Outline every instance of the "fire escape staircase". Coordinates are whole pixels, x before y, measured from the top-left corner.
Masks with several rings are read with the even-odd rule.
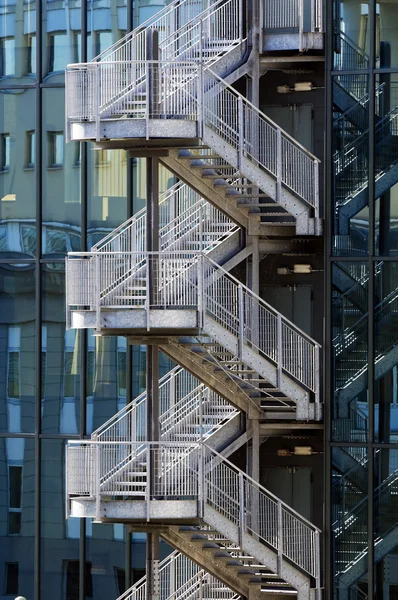
[[[207,584],[211,598],[260,597],[265,591],[269,599],[296,593],[298,600],[320,599],[320,530],[230,462],[227,457],[241,438],[240,410],[250,418],[321,419],[318,344],[227,272],[233,260],[242,253],[237,224],[256,236],[271,229],[306,235],[320,235],[318,160],[229,85],[248,68],[241,0],[216,1],[210,7],[188,0],[171,4],[89,64],[71,65],[67,73],[67,139],[96,141],[100,147],[156,148],[161,162],[181,180],[160,203],[160,252],[145,252],[145,215],[144,211],[118,228],[87,253],[71,254],[67,261],[67,327],[94,327],[99,334],[155,339],[160,348],[180,364],[160,381],[160,441],[145,441],[145,393],[93,433],[91,440],[67,443],[67,515],[111,522],[129,522],[134,527],[159,527],[163,538],[207,572],[196,571],[183,577],[174,598],[203,596],[203,576],[217,578],[218,584]],[[124,598],[135,598],[142,586],[125,593]],[[171,597],[164,582],[161,593]]]
[[[295,225],[297,234],[318,235],[322,232],[319,210],[319,161],[232,87],[229,83],[243,74],[240,66],[247,65],[246,44],[241,25],[242,0],[220,0],[200,12],[200,6],[192,0],[186,0],[180,4],[174,3],[88,64],[69,65],[67,72],[67,122],[68,140],[96,140],[99,145],[109,144],[113,147],[160,147],[161,161],[179,177],[242,226],[248,228],[248,211],[260,213],[251,219],[257,224],[268,219],[270,226],[281,225],[291,230]],[[159,32],[159,60],[153,61],[148,42],[154,30]],[[187,10],[191,18],[187,20],[184,16]]]

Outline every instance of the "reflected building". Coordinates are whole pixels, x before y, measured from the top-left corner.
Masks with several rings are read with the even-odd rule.
[[[367,598],[393,599],[398,594],[398,503],[398,400],[397,396],[398,332],[397,326],[398,286],[397,256],[398,248],[398,3],[351,0],[335,0],[330,7],[329,83],[330,99],[329,122],[331,133],[329,145],[330,187],[330,224],[329,267],[331,290],[328,320],[331,352],[329,425],[328,472],[327,483],[330,487],[328,522],[330,536],[326,551],[330,562],[330,598],[360,600]]]

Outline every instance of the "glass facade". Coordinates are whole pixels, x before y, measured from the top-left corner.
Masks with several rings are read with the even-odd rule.
[[[91,144],[65,143],[64,70],[68,63],[90,59],[122,37],[127,31],[159,10],[163,2],[147,2],[74,0],[70,2],[14,0],[0,3],[0,415],[0,492],[2,512],[0,520],[0,598],[22,596],[29,600],[81,600],[92,598],[107,600],[117,597],[140,576],[145,565],[144,536],[129,534],[123,525],[99,525],[77,519],[65,519],[65,439],[86,437],[145,388],[145,347],[128,348],[125,338],[98,338],[90,331],[65,330],[65,253],[86,250],[144,205],[145,192],[144,161],[128,161],[125,151],[96,151]],[[170,363],[164,359],[161,370],[168,369]]]
[[[330,420],[327,470],[330,489],[329,510],[330,546],[328,550],[331,567],[329,597],[338,600],[390,599],[396,597],[398,590],[398,517],[397,505],[398,481],[398,370],[398,311],[397,230],[398,208],[398,3],[354,0],[333,0],[329,59],[330,121],[330,175],[332,193],[330,197],[329,279],[331,292],[329,299],[330,346],[333,359],[330,363]]]

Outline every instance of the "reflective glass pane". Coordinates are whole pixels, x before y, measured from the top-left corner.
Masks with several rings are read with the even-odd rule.
[[[43,116],[45,130],[43,136],[43,163],[42,167],[43,179],[43,194],[42,198],[43,226],[42,232],[43,254],[51,257],[62,258],[68,251],[80,250],[81,212],[80,185],[80,143],[73,143],[65,144],[64,127],[64,89],[43,89]]]
[[[354,442],[363,442],[367,441],[368,417],[367,353],[368,341],[368,323],[367,312],[369,276],[367,264],[362,262],[347,261],[333,262],[333,288],[332,311],[334,370],[333,427],[333,439],[337,441]]]
[[[398,263],[392,262],[381,262],[375,265],[375,302],[374,319],[375,341],[375,374],[376,378],[375,387],[375,436],[377,441],[387,443],[398,442],[398,426],[397,369],[398,359],[397,355],[398,341]]]
[[[88,28],[87,47],[88,61],[102,53],[125,35],[127,28],[127,4],[126,0],[121,0],[117,2],[111,1],[106,4],[89,2],[87,4],[87,24]]]
[[[90,523],[90,527],[87,527],[86,558],[88,565],[88,578],[86,590],[86,598],[95,598],[95,600],[108,600],[111,598],[117,597],[124,592],[125,568],[125,555],[124,526]]]
[[[382,256],[396,255],[398,251],[398,148],[398,75],[390,74],[381,74],[377,76],[376,85],[378,116],[375,133],[376,140],[375,183],[376,204],[375,217],[376,225],[375,238],[376,253]]]
[[[333,79],[333,94],[334,110],[332,151],[333,155],[334,201],[335,205],[333,229],[334,229],[333,254],[340,256],[357,256],[366,255],[368,248],[369,210],[368,204],[369,154],[369,115],[368,111],[369,99],[367,94],[368,86],[367,75],[361,75],[362,80],[358,80],[356,75],[342,75]]]
[[[390,600],[396,597],[398,585],[397,563],[398,559],[398,543],[395,538],[397,527],[398,501],[398,449],[383,449],[375,451],[375,484],[374,503],[375,507],[374,516],[375,564],[375,597],[384,600]]]
[[[0,240],[0,257],[5,258],[16,258],[21,255],[31,259],[36,253],[36,200],[35,145],[35,90],[0,90]]]
[[[27,1],[21,2],[14,1],[2,2],[1,10],[0,51],[0,85],[21,84],[31,84],[36,75],[36,3]]]
[[[19,264],[11,265],[1,264],[0,269],[0,335],[1,353],[0,368],[1,372],[0,383],[0,402],[1,406],[0,431],[18,432],[35,432],[35,409],[36,369],[35,334],[35,265]]]
[[[42,440],[41,483],[41,584],[41,599],[48,600],[54,597],[54,590],[68,590],[68,593],[60,593],[60,597],[69,600],[78,600],[79,582],[79,553],[80,519],[74,518],[65,520],[65,440]]]
[[[398,67],[398,6],[396,2],[381,2],[376,3],[376,66],[381,68],[386,67]]]
[[[370,41],[369,22],[369,7],[368,3],[361,0],[334,0],[334,28],[335,32],[334,45],[334,70],[357,70],[369,68],[369,45]]]
[[[87,433],[90,434],[126,405],[127,361],[126,357],[127,349],[127,342],[125,337],[98,337],[93,335],[94,331],[90,330],[88,335],[87,352],[87,410],[86,414],[87,420]]]
[[[55,83],[64,81],[64,71],[68,63],[79,62],[81,54],[80,46],[81,42],[81,4],[80,0],[75,0],[66,11],[65,7],[57,2],[47,2],[43,4],[43,16],[42,20],[43,38],[42,46],[43,76]]]
[[[88,147],[88,180],[89,184],[88,205],[88,244],[89,248],[127,219],[127,165],[126,152],[122,150],[94,150],[91,143]]]
[[[42,409],[42,433],[48,433],[79,434],[80,411],[80,333],[77,329],[65,330],[65,272],[64,263],[45,263],[43,268],[42,290],[43,297],[42,351],[41,355],[42,373],[41,395]]]
[[[9,597],[23,596],[28,600],[33,600],[34,596],[34,480],[35,473],[34,452],[35,444],[34,440],[19,438],[0,438],[0,475],[1,501],[0,520],[1,524],[0,549],[0,564],[2,569],[1,584],[1,595]]]
[[[366,553],[368,545],[368,506],[367,495],[369,459],[366,448],[354,447],[333,447],[332,452],[332,518],[334,573],[334,599],[347,598],[358,600],[362,598],[357,590],[358,583],[363,579],[367,571]]]

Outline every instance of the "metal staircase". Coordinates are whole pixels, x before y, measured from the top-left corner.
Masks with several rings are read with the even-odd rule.
[[[127,522],[150,531],[152,526],[182,554],[174,553],[159,568],[161,600],[260,598],[265,592],[270,599],[297,596],[298,600],[319,600],[321,591],[319,529],[227,460],[230,454],[248,440],[248,431],[242,431],[242,411],[250,420],[321,420],[319,345],[227,271],[248,255],[241,246],[240,226],[250,235],[320,235],[318,160],[229,85],[248,71],[242,0],[222,0],[212,3],[184,0],[174,2],[91,62],[67,67],[67,136],[69,140],[95,140],[100,147],[129,148],[136,152],[156,150],[159,161],[181,180],[159,199],[159,252],[146,252],[146,211],[128,220],[86,253],[71,253],[67,260],[67,327],[95,328],[99,335],[121,335],[154,343],[179,364],[159,382],[159,441],[146,440],[146,393],[142,394],[93,433],[90,440],[67,443],[67,513],[72,516],[115,522]],[[132,600],[145,594],[144,580],[122,595],[123,600]],[[313,31],[321,29],[320,2],[311,2]],[[300,44],[304,43],[302,22],[299,26]],[[283,28],[286,17],[274,20]]]
[[[229,85],[235,78],[243,76],[247,59],[242,28],[242,0],[220,0],[206,8],[192,0],[186,0],[180,4],[174,3],[90,63],[69,66],[66,74],[68,139],[81,140],[93,139],[100,143],[111,139],[114,148],[135,144],[160,145],[165,150],[162,162],[183,180],[188,180],[181,158],[190,159],[181,149],[198,146],[210,149],[211,163],[208,152],[190,158],[204,160],[197,163],[197,178],[203,183],[199,193],[212,203],[216,194],[211,187],[223,186],[223,209],[239,224],[247,228],[249,216],[236,204],[239,200],[248,205],[253,204],[253,196],[264,198],[262,216],[264,221],[268,214],[270,225],[296,226],[297,234],[319,235],[321,231],[319,208],[319,161],[272,121]],[[159,52],[152,55],[149,48],[153,30],[159,33]],[[199,13],[185,21],[186,11],[191,17],[192,11]],[[187,182],[194,187],[191,176]],[[179,11],[184,15],[180,22]],[[223,79],[228,74],[228,83]]]
[[[221,582],[201,568],[187,557],[179,552],[174,551],[159,564],[159,580],[160,600],[238,600],[239,596]],[[117,600],[146,600],[146,577],[143,577],[123,594]]]

